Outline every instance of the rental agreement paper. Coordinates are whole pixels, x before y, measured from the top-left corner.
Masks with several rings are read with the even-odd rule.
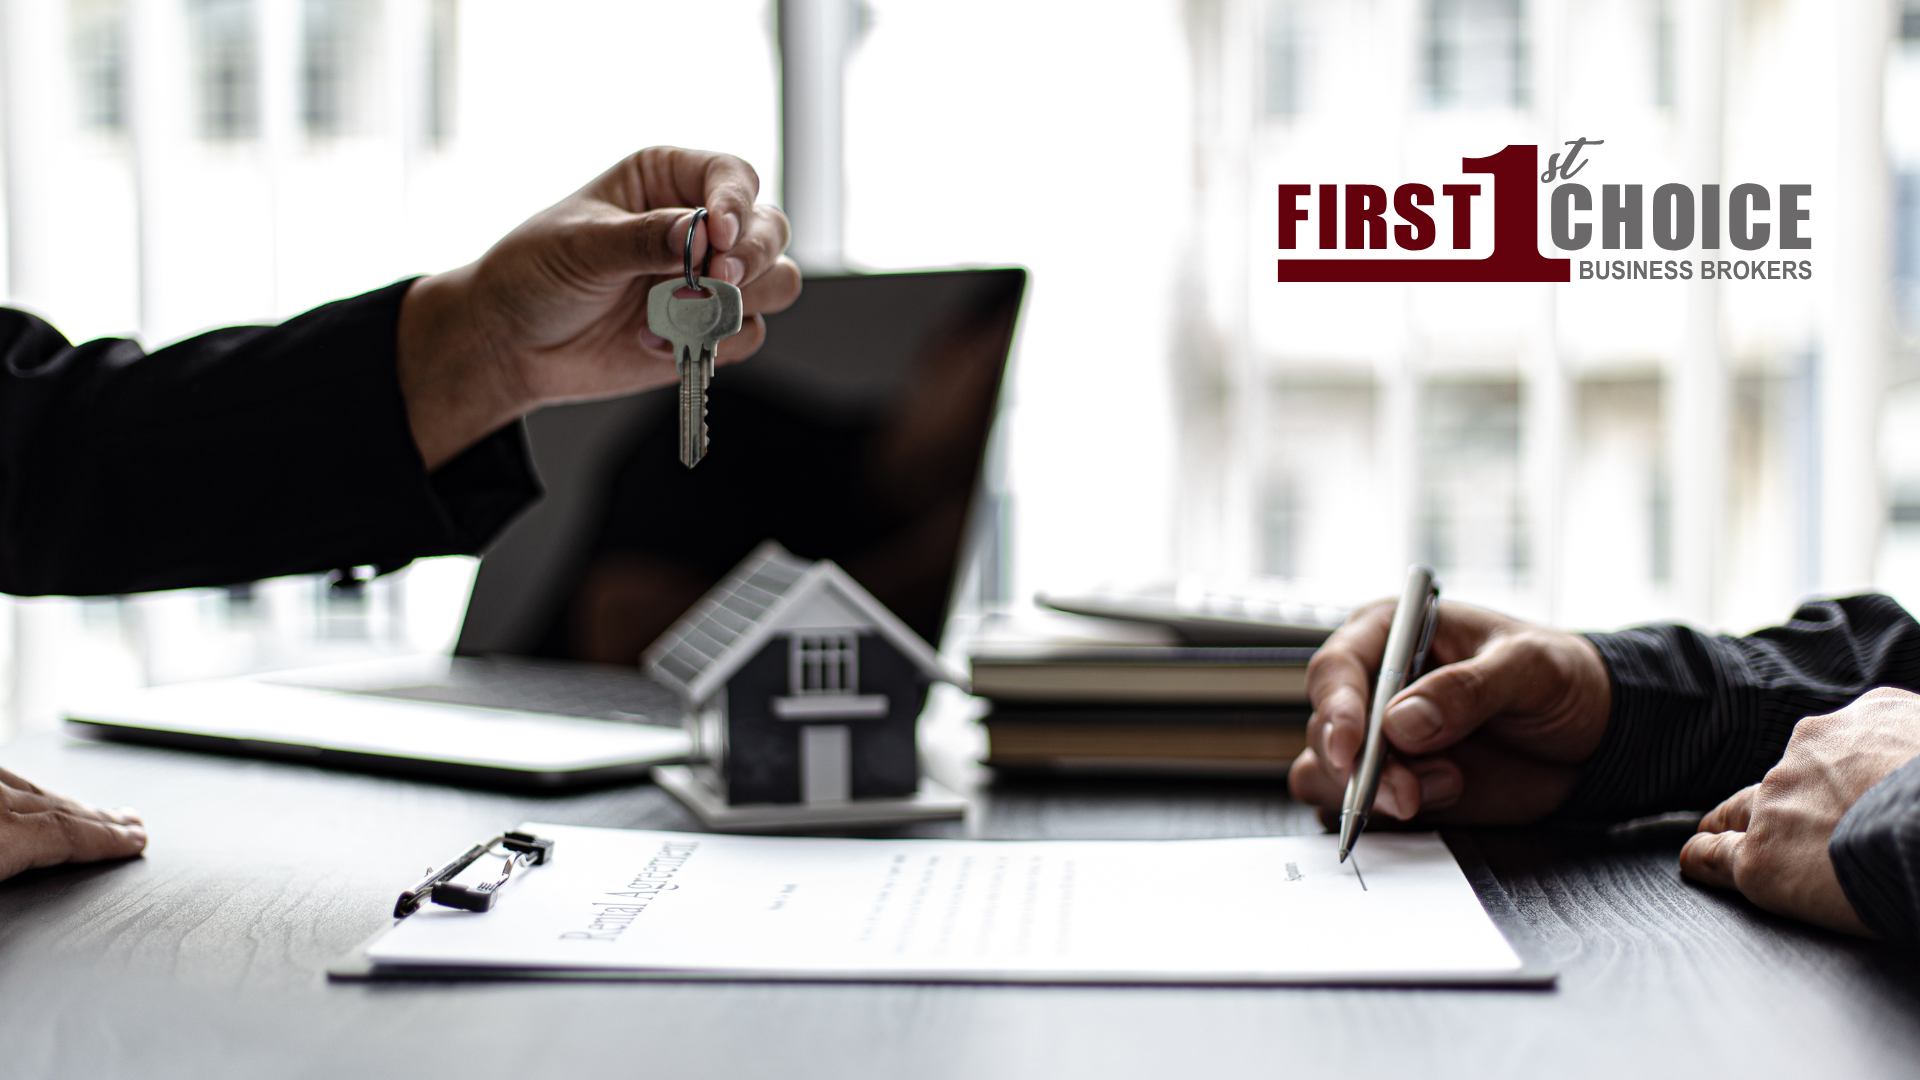
[[[1427,982],[1518,974],[1522,962],[1486,913],[1447,847],[1434,835],[1369,834],[1355,852],[1367,885],[1336,860],[1336,838],[1326,835],[1173,841],[1008,841],[832,839],[673,833],[527,823],[520,828],[558,841],[552,862],[517,873],[489,913],[472,913],[428,906],[397,925],[367,948],[376,970],[412,967],[628,971],[671,977],[998,982],[1163,982],[1196,983]]]

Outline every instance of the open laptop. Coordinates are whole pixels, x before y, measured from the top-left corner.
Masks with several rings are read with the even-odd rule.
[[[548,409],[527,420],[532,454],[548,494],[506,529],[482,558],[454,656],[403,658],[126,692],[74,703],[66,710],[71,729],[86,735],[493,785],[555,789],[627,779],[688,754],[680,701],[636,667],[639,652],[760,542],[772,538],[802,557],[832,559],[936,647],[969,557],[992,515],[980,514],[982,472],[1027,276],[1019,268],[813,277],[792,309],[769,318],[767,344],[755,359],[719,369],[709,400],[710,454],[692,471],[678,462],[673,386],[621,399]]]

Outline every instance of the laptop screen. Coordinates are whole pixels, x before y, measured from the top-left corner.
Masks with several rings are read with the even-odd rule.
[[[548,497],[509,528],[484,557],[456,652],[463,655],[500,653],[627,664],[761,541],[773,538],[801,557],[833,559],[925,639],[937,646],[952,599],[1025,281],[1024,270],[1007,269],[809,278],[801,297],[788,311],[769,317],[766,346],[752,360],[718,369],[709,397],[707,457],[691,471],[678,462],[674,386],[617,401],[550,409],[529,419],[529,437]]]

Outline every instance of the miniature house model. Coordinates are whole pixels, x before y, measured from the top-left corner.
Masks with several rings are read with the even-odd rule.
[[[921,785],[914,732],[932,680],[965,684],[965,678],[943,663],[934,650],[832,561],[803,561],[770,540],[760,546],[647,650],[642,659],[648,671],[686,701],[696,755],[710,764],[693,772],[675,772],[681,784],[661,783],[686,800],[685,779],[691,775],[727,805],[768,804],[820,807],[872,800],[912,800]]]

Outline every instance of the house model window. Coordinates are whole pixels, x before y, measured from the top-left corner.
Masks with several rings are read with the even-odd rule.
[[[731,805],[770,803],[818,804],[913,796],[919,784],[915,727],[932,680],[965,684],[965,677],[947,667],[931,648],[833,562],[801,560],[770,541],[762,545],[649,648],[643,659],[650,673],[680,693],[687,704],[697,752],[708,758],[702,781]]]
[[[860,633],[854,630],[794,634],[789,639],[788,693],[772,701],[773,714],[784,720],[865,719],[886,716],[891,702],[885,694],[860,694],[859,675]]]
[[[852,630],[817,634],[800,633],[790,637],[789,695],[849,695],[858,693],[858,635]]]

